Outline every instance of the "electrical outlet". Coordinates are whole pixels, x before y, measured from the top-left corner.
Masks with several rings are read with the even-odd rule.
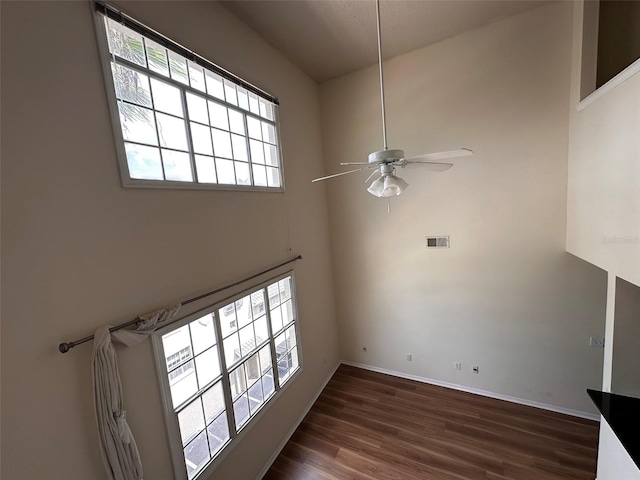
[[[479,366],[477,365],[473,365],[472,368],[473,373],[478,374],[479,372]]]
[[[462,368],[462,363],[460,362],[455,362],[454,365],[455,370],[461,370]]]
[[[589,345],[593,347],[604,347],[604,338],[594,337],[590,337],[590,341]]]
[[[411,355],[410,353],[406,355],[406,360],[408,361],[412,361],[412,353]]]
[[[367,347],[365,346],[363,346],[362,349],[363,352],[367,352]]]

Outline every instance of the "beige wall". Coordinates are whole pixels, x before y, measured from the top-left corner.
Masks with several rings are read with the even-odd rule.
[[[465,147],[474,148],[475,156],[455,160],[455,168],[438,175],[412,167],[398,172],[411,186],[399,197],[392,199],[390,215],[385,201],[368,194],[363,183],[366,173],[342,177],[328,184],[334,265],[342,354],[347,360],[585,412],[595,412],[584,390],[601,385],[602,349],[589,347],[589,336],[603,336],[607,276],[601,271],[565,253],[568,110],[570,80],[572,3],[560,3],[521,14],[385,62],[389,147],[404,149],[408,155]],[[374,66],[320,85],[326,173],[340,171],[339,162],[364,160],[369,152],[381,149],[378,85]],[[451,249],[427,251],[424,236],[430,234],[451,236]],[[455,360],[463,363],[463,371],[454,370]],[[472,363],[480,366],[480,374],[471,373]],[[413,362],[406,362],[406,353],[413,354]]]
[[[306,180],[323,172],[318,86],[223,8],[208,2],[122,2],[123,8],[146,23],[279,97],[287,194],[121,189],[97,48],[90,2],[43,2],[2,2],[2,320],[2,479],[104,479],[94,424],[91,394],[90,345],[79,346],[64,356],[57,352],[57,344],[92,333],[99,325],[118,323],[212,287],[218,287],[301,252],[305,259],[295,264],[305,369],[254,427],[211,478],[222,479],[253,479],[338,361],[325,188],[310,188]],[[134,349],[118,351],[128,417],[139,446],[148,480],[172,478],[172,470],[151,346],[150,341]]]

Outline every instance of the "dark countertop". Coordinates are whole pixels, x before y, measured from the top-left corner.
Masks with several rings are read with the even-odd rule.
[[[636,464],[640,469],[640,398],[630,397],[588,389],[587,392],[620,441]]]

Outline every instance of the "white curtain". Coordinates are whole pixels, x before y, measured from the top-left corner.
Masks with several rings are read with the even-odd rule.
[[[93,365],[94,408],[103,462],[109,480],[143,480],[143,469],[136,443],[126,420],[126,412],[123,407],[123,392],[117,362],[116,352],[112,340],[130,347],[137,345],[151,334],[162,322],[172,319],[182,306],[180,304],[138,317],[141,321],[136,330],[121,330],[111,333],[108,326],[99,328],[94,334]]]

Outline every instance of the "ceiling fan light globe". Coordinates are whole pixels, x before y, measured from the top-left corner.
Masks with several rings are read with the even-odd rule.
[[[378,197],[382,197],[382,193],[384,189],[384,179],[381,177],[377,178],[379,179],[374,180],[371,184],[367,189],[367,191],[374,195]]]
[[[400,195],[409,185],[402,179],[393,175],[390,175],[385,178],[384,183],[384,187],[381,196],[384,197],[388,197]]]

